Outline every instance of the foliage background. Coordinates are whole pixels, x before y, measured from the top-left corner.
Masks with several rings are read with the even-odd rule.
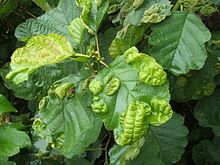
[[[189,8],[185,2],[183,6],[174,5],[179,10],[190,11],[197,14],[198,17],[190,13],[173,14],[161,22],[153,26],[145,31],[145,27],[137,19],[142,11],[135,13],[130,12],[128,16],[126,14],[127,7],[119,12],[108,11],[110,16],[105,16],[102,21],[98,20],[88,21],[86,15],[82,19],[93,31],[98,33],[101,54],[105,57],[104,61],[108,64],[111,58],[109,52],[113,58],[121,54],[131,46],[136,45],[141,52],[152,54],[167,71],[170,85],[171,101],[172,108],[175,112],[174,117],[167,123],[157,128],[153,128],[147,136],[148,142],[144,144],[137,158],[130,162],[130,164],[138,163],[141,164],[151,162],[155,162],[155,165],[160,164],[184,164],[213,165],[220,164],[219,156],[220,154],[220,110],[219,90],[220,80],[219,67],[220,53],[219,49],[220,35],[220,27],[219,23],[220,19],[219,9],[220,3],[218,0],[212,0],[212,5],[208,4],[211,1],[202,0],[193,8]],[[8,119],[12,124],[10,131],[18,133],[18,138],[25,139],[27,134],[31,139],[32,145],[21,142],[18,147],[25,146],[29,146],[29,148],[21,149],[19,153],[15,151],[16,155],[10,153],[11,158],[0,157],[0,164],[9,164],[25,162],[25,164],[104,164],[108,159],[116,164],[121,155],[122,148],[115,146],[112,132],[108,131],[103,128],[97,141],[89,146],[85,152],[79,156],[68,158],[61,156],[57,150],[52,150],[45,147],[44,141],[39,140],[37,136],[31,135],[32,131],[32,125],[38,104],[38,99],[46,93],[52,82],[46,81],[39,95],[37,88],[33,87],[28,90],[22,90],[26,83],[19,86],[15,86],[1,79],[0,82],[0,93],[6,97],[13,106],[8,108],[11,113],[3,117],[2,121],[7,122]],[[1,75],[5,75],[7,71],[7,65],[13,52],[24,44],[29,38],[38,34],[46,34],[54,32],[68,37],[75,50],[83,54],[88,50],[90,35],[83,27],[79,32],[82,38],[71,37],[71,30],[80,25],[77,19],[70,27],[70,36],[66,27],[70,24],[73,18],[78,17],[80,13],[69,1],[59,6],[59,0],[36,1],[20,0],[4,0],[0,2],[0,55]],[[185,67],[180,68],[181,63],[175,63],[175,61],[171,64],[163,59],[161,53],[166,52],[169,56],[170,61],[179,54],[171,52],[169,48],[163,49],[172,44],[172,51],[180,47],[182,52],[189,52],[192,54],[200,53],[199,57],[188,57],[191,64]],[[200,44],[195,47],[187,48],[191,45],[197,45],[191,41],[185,41],[190,44],[167,42],[172,40],[172,33],[178,34],[182,29],[193,32],[190,37],[197,39]],[[167,34],[166,40],[161,40],[158,44],[157,35],[161,33],[161,29],[167,31],[170,29],[176,29]],[[74,69],[70,61],[71,70],[67,67],[65,68],[66,63],[59,66],[66,75],[75,73]],[[184,20],[181,26],[172,28],[168,24],[173,21],[179,21]],[[211,41],[208,32],[201,25],[200,18],[211,33]],[[192,31],[194,26],[200,27],[200,33]],[[118,31],[128,31],[125,35],[119,36]],[[188,33],[184,32],[181,37],[189,38]],[[164,139],[168,132],[171,136],[167,139]],[[10,89],[21,89],[14,92]],[[8,7],[4,7],[4,3],[8,3]],[[100,28],[93,25],[101,24]],[[45,80],[50,79],[45,74]],[[208,59],[204,58],[208,52]],[[55,69],[53,67],[48,69],[48,71]],[[61,78],[57,77],[52,77],[57,80]],[[43,69],[38,72],[43,74]],[[173,5],[178,2],[172,1]],[[124,13],[126,18],[122,18]],[[126,45],[122,44],[124,42],[128,43]],[[205,44],[205,48],[201,48]],[[99,68],[99,64],[95,63]],[[90,73],[82,73],[85,75]],[[191,3],[192,1],[185,1]],[[190,22],[192,18],[194,21]],[[204,56],[202,60],[200,58]]]

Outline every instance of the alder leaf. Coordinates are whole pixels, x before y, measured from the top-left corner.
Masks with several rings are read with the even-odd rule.
[[[1,94],[0,95],[0,116],[1,114],[1,113],[10,112],[16,112],[17,111],[7,99],[6,97]]]
[[[11,70],[6,76],[6,79],[13,79],[16,85],[26,80],[28,80],[29,75],[36,70],[41,67],[46,65],[55,64],[65,60],[66,59],[74,55],[75,54],[73,50],[71,45],[66,38],[60,35],[54,34],[50,34],[46,35],[42,35],[36,36],[30,39],[26,45],[25,47],[19,48],[13,53],[10,64]]]
[[[109,0],[78,0],[79,5],[82,7],[81,17],[83,21],[89,28],[93,33],[97,33],[100,25],[106,13],[109,6]]]
[[[22,41],[26,41],[32,37],[37,35],[44,34],[55,33],[60,34],[66,36],[71,42],[71,38],[69,37],[68,30],[68,26],[74,18],[76,18],[80,16],[80,11],[78,7],[75,2],[76,1],[70,0],[61,0],[58,6],[55,8],[38,17],[35,19],[31,18],[26,20],[26,22],[22,23],[16,27],[15,34],[16,38]]]
[[[102,124],[102,122],[96,117],[93,114],[88,108],[91,103],[91,94],[87,92],[83,92],[77,91],[78,85],[82,80],[80,76],[74,75],[69,75],[69,76],[58,81],[54,83],[54,84],[48,92],[48,96],[44,97],[39,104],[39,112],[35,115],[35,120],[32,126],[38,135],[48,143],[50,144],[52,148],[56,148],[60,149],[61,153],[68,158],[83,153],[89,145],[97,140]]]
[[[214,133],[218,136],[220,136],[220,132],[219,134],[220,128],[220,111],[219,113],[220,101],[219,99],[220,95],[220,91],[218,88],[212,95],[204,98],[199,101],[194,110],[194,114],[195,118],[199,121],[199,125],[203,126],[204,127],[211,127]]]
[[[175,75],[187,74],[191,70],[198,70],[202,68],[204,64],[207,57],[207,54],[204,43],[210,40],[211,34],[209,31],[199,18],[194,14],[187,12],[173,12],[171,16],[164,21],[152,27],[152,32],[149,38],[149,43],[153,45],[152,52],[153,57],[166,69],[171,72]]]
[[[31,146],[31,142],[28,136],[25,132],[19,131],[15,128],[11,127],[7,125],[0,125],[0,149],[1,147],[0,154],[0,158],[1,156],[5,157],[9,157],[14,155],[18,153],[20,148],[30,147]]]
[[[148,124],[150,124],[158,126],[166,122],[172,115],[172,111],[169,102],[170,96],[169,94],[168,83],[166,79],[166,74],[161,66],[155,62],[153,58],[145,54],[139,53],[135,47],[132,47],[122,56],[117,57],[108,67],[102,70],[90,84],[89,86],[94,96],[92,107],[93,111],[103,120],[105,127],[109,130],[114,130],[115,138],[117,143],[123,145],[133,143],[142,137],[146,132],[148,128]],[[140,133],[129,138],[125,138],[126,134],[123,130],[127,128],[128,121],[133,121],[134,130]],[[136,124],[143,126],[140,130]],[[139,124],[134,122],[136,121],[141,121]]]

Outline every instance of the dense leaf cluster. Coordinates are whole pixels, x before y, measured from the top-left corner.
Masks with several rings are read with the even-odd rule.
[[[163,0],[58,0],[37,0],[27,1],[6,0],[0,2],[0,18],[9,28],[10,34],[1,29],[0,50],[1,77],[0,84],[0,164],[14,164],[23,160],[31,164],[85,164],[140,165],[144,164],[157,165],[186,164],[194,163],[199,165],[214,164],[220,164],[219,156],[220,150],[220,104],[219,100],[220,70],[220,31],[215,31],[207,27],[205,23],[209,17],[219,12],[220,1],[212,0],[179,0],[175,1]],[[15,13],[25,19],[12,24],[10,19]],[[16,47],[9,51],[4,46],[12,41]],[[24,7],[26,14],[18,14]],[[38,15],[34,17],[35,9]]]

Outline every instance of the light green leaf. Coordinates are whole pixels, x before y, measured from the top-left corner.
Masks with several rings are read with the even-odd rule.
[[[39,136],[43,139],[50,143],[53,148],[59,148],[62,154],[68,158],[83,153],[87,147],[97,139],[102,125],[101,121],[95,117],[88,107],[91,103],[91,96],[88,92],[84,93],[78,92],[77,89],[78,84],[81,80],[81,78],[75,75],[71,75],[55,83],[49,91],[47,96],[43,98],[39,104],[39,111],[35,117],[35,120],[32,126]]]
[[[43,10],[46,11],[48,11],[52,9],[48,2],[46,1],[48,0],[32,0],[33,2]]]
[[[110,55],[112,58],[116,58],[117,56],[121,55],[128,49],[133,46],[134,46],[141,40],[146,29],[146,26],[144,25],[138,26],[128,25],[119,31],[118,32],[115,38],[112,42],[110,48],[109,46],[109,51]]]
[[[16,163],[15,162],[9,161],[7,157],[0,157],[0,164],[3,165],[16,165]]]
[[[87,48],[90,43],[89,42],[91,37],[82,21],[80,18],[75,18],[77,19],[74,19],[68,27],[70,36],[71,36],[73,46],[75,51],[80,52],[82,54],[86,54]]]
[[[30,39],[25,47],[19,48],[13,53],[10,64],[11,70],[6,76],[6,79],[13,79],[16,85],[26,80],[28,80],[29,75],[39,68],[46,65],[55,64],[60,62],[74,55],[74,52],[71,45],[67,40],[65,37],[55,34],[49,34],[46,36],[47,35],[42,35],[36,36]]]
[[[153,45],[152,54],[156,59],[158,63],[160,63],[163,67],[171,72],[176,75],[185,74],[189,72],[191,69],[198,70],[202,68],[205,62],[207,55],[204,43],[210,39],[211,35],[209,31],[198,17],[194,14],[186,12],[174,12],[171,16],[164,21],[152,27],[153,32],[151,34],[149,39],[149,43]]]
[[[89,28],[92,33],[97,33],[101,23],[103,20],[109,6],[109,0],[78,0],[80,1],[79,3],[80,5],[83,9],[81,15],[81,17],[83,21]]]
[[[16,112],[17,111],[11,104],[7,99],[6,97],[1,94],[0,95],[0,114],[6,112]]]
[[[170,5],[170,1],[166,0],[165,1],[155,0],[147,0],[149,1],[144,1],[143,5],[139,8],[137,9],[134,7],[132,11],[127,15],[124,21],[124,26],[129,24],[139,26],[142,24],[140,23],[157,23],[165,19],[167,15],[168,16],[171,15],[171,12],[170,12],[172,5]]]
[[[196,164],[201,165],[205,165],[209,164],[212,165],[216,165],[220,163],[220,157],[219,159],[220,151],[220,137],[215,137],[212,141],[208,140],[204,140],[202,141],[193,148],[193,160],[194,160]]]
[[[165,123],[173,115],[169,103],[170,95],[169,97],[168,83],[166,79],[166,74],[161,66],[157,64],[153,58],[145,54],[138,53],[138,50],[134,47],[132,47],[122,56],[117,57],[108,67],[102,70],[90,84],[89,86],[94,96],[92,107],[93,111],[96,112],[103,121],[107,130],[114,130],[116,142],[122,145],[133,143],[142,137],[148,128],[148,124],[159,125]],[[126,138],[127,135],[125,130],[129,127],[128,121],[133,121],[134,130],[138,132],[137,137],[136,135]],[[140,131],[138,125],[142,127]]]
[[[220,136],[220,114],[219,110],[220,104],[220,98],[219,100],[220,95],[220,91],[218,88],[212,95],[202,99],[202,100],[199,101],[195,108],[194,112],[195,118],[199,121],[199,125],[203,126],[204,127],[211,127],[214,133],[218,136]]]
[[[2,156],[9,157],[14,155],[18,153],[20,148],[29,147],[31,146],[31,142],[28,136],[25,132],[19,131],[16,129],[6,125],[0,125],[0,148],[1,148],[0,152],[0,156]]]
[[[169,78],[170,86],[170,90],[172,98],[173,99],[179,102],[185,102],[189,100],[197,100],[210,95],[214,92],[215,86],[215,84],[214,79],[216,75],[220,73],[220,68],[217,66],[220,65],[220,64],[216,56],[211,54],[209,54],[209,55],[204,66],[201,70],[197,71],[193,71],[189,72],[186,76],[181,76],[175,77],[177,76],[171,75]]]
[[[70,0],[61,0],[58,6],[58,7],[55,8],[44,14],[36,19],[31,18],[27,20],[19,25],[17,27],[15,31],[15,35],[19,40],[26,41],[32,37],[41,34],[45,34],[54,33],[61,34],[65,36],[71,41],[71,38],[69,37],[68,30],[68,26],[74,18],[75,18],[79,17],[80,13],[80,11],[78,7],[75,2],[76,1]]]
[[[184,122],[183,117],[177,114],[174,114],[172,118],[166,123],[162,125],[159,127],[151,127],[148,135],[146,135],[145,145],[141,148],[140,153],[135,159],[130,162],[130,164],[142,165],[144,164],[148,165],[149,164],[168,165],[173,164],[179,160],[180,160],[181,156],[184,152],[187,144],[187,137],[188,131],[186,127],[184,126]]]
[[[193,12],[200,13],[205,16],[208,16],[218,11],[217,7],[216,7],[214,2],[216,1],[214,0],[185,0],[181,3],[184,11],[189,11]]]

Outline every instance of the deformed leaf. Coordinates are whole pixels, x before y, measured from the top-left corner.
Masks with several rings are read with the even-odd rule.
[[[10,112],[16,112],[17,111],[7,99],[6,97],[1,94],[0,95],[0,115],[1,113]]]
[[[118,31],[116,36],[114,40],[112,42],[109,48],[109,51],[110,55],[113,59],[120,55],[122,55],[125,51],[131,47],[136,45],[141,40],[146,29],[146,27],[145,25],[137,26],[131,25],[127,25],[119,31]]]
[[[170,99],[168,87],[168,83],[166,79],[166,74],[161,66],[151,57],[145,54],[139,53],[135,47],[132,47],[124,53],[124,55],[118,57],[106,68],[102,70],[90,84],[90,89],[94,95],[92,108],[103,121],[107,130],[114,130],[116,142],[121,145],[125,145],[133,143],[139,140],[146,132],[149,124],[159,125],[166,122],[172,116],[172,112],[171,108],[167,109],[167,106],[163,106],[160,102],[166,103],[166,105],[169,105],[169,99]],[[146,71],[144,76],[144,71]]]
[[[141,21],[143,23],[156,23],[160,22],[166,18],[167,16],[171,15],[171,10],[170,12],[172,5],[170,5],[170,1],[163,1],[159,3],[157,3],[153,5],[147,10],[144,13],[144,15]]]
[[[29,147],[31,146],[31,142],[28,136],[25,132],[19,131],[15,128],[9,127],[11,126],[4,125],[0,125],[0,148],[1,148],[0,152],[0,156],[9,157],[14,155],[18,153],[20,148]]]
[[[161,127],[150,127],[150,129],[149,133],[146,137],[145,143],[142,148],[141,147],[140,153],[135,159],[130,162],[130,164],[135,164],[139,165],[146,164],[155,164],[168,165],[173,164],[179,160],[180,160],[181,156],[184,152],[187,144],[187,137],[188,131],[183,122],[184,122],[183,118],[179,115],[178,114],[174,114],[172,118],[166,123],[165,124],[160,126]]]
[[[46,65],[55,64],[60,62],[74,55],[74,52],[71,45],[66,38],[60,35],[54,34],[49,34],[47,35],[42,35],[36,36],[30,39],[25,47],[19,48],[13,53],[10,64],[11,70],[6,76],[6,79],[13,79],[13,81],[17,84],[18,84],[26,80],[28,80],[28,76],[33,72],[39,68]]]
[[[211,35],[209,31],[198,17],[194,14],[186,12],[173,12],[171,16],[164,21],[152,27],[153,32],[151,34],[149,39],[149,43],[153,45],[152,52],[153,56],[157,61],[160,64],[166,69],[171,72],[175,75],[186,74],[191,70],[198,70],[202,68],[204,64],[207,57],[207,54],[204,43],[211,39]]]
[[[199,121],[199,125],[203,126],[204,127],[211,127],[214,133],[218,136],[220,135],[220,122],[219,124],[220,118],[220,113],[219,109],[220,105],[220,98],[219,100],[220,95],[220,91],[218,88],[212,95],[204,98],[199,101],[195,108],[194,112],[195,118]]]
[[[35,115],[35,120],[32,126],[39,136],[51,145],[51,147],[60,149],[62,154],[67,157],[70,158],[75,155],[81,154],[85,149],[87,147],[97,139],[102,125],[101,121],[95,117],[88,107],[91,103],[91,97],[88,92],[84,93],[77,92],[77,86],[82,79],[76,75],[71,75],[55,83],[48,92],[48,96],[44,97],[41,101],[39,105],[39,112]],[[62,90],[62,97],[60,97],[60,93]],[[68,86],[65,85],[68,84]]]
[[[210,0],[185,0],[182,2],[183,10],[185,11],[189,11],[193,12],[200,13],[205,16],[208,16],[218,11],[218,9],[215,5],[214,1]]]
[[[16,84],[11,80],[5,79],[5,77],[9,71],[9,68],[6,66],[3,67],[5,68],[1,68],[1,77],[4,79],[6,87],[13,90],[15,96],[27,100],[32,100],[38,98],[40,99],[43,96],[45,96],[48,90],[54,82],[65,77],[69,74],[74,74],[78,72],[79,70],[77,63],[74,61],[69,59],[63,61],[56,64],[52,64],[43,66],[39,68],[33,72],[28,76],[28,80],[22,82],[18,84]]]
[[[106,13],[109,6],[109,0],[77,0],[80,2],[78,2],[83,9],[81,15],[81,17],[84,23],[89,27],[90,31],[97,33],[97,32],[102,21]]]

